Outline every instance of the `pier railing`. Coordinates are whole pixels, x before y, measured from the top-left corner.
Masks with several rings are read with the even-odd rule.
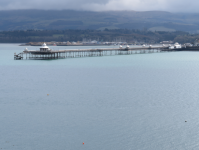
[[[14,54],[14,59],[18,60],[27,59],[49,59],[60,59],[67,58],[86,57],[92,57],[101,56],[120,55],[138,54],[147,53],[153,53],[158,52],[165,51],[169,50],[168,47],[147,47],[149,48],[143,47],[138,47],[136,48],[115,48],[91,49],[80,49],[66,50],[62,50],[54,51],[52,50],[47,52],[37,51],[24,51],[18,54]]]

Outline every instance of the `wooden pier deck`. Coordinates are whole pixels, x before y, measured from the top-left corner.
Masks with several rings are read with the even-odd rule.
[[[14,54],[14,59],[18,60],[27,59],[61,59],[66,58],[85,57],[101,56],[116,55],[125,55],[139,53],[151,53],[165,51],[169,51],[168,47],[131,47],[127,48],[105,48],[87,49],[71,49],[54,51],[54,50],[49,51],[45,52],[41,51],[34,51],[30,50],[24,51],[18,54]]]

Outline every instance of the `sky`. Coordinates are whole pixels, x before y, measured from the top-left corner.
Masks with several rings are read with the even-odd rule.
[[[51,9],[60,10],[66,9],[79,10],[101,11],[116,10],[125,10],[144,11],[157,10],[173,12],[199,12],[198,5],[199,7],[199,1],[197,0],[188,0],[190,1],[184,0],[0,0],[0,10],[6,10],[27,9],[36,9],[53,10]]]

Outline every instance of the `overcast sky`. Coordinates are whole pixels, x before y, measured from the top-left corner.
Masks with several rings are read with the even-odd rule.
[[[199,12],[199,0],[0,0],[0,10],[21,9],[43,9],[47,10],[52,9],[60,10],[64,9],[83,10],[101,11],[108,10],[130,10],[141,11],[154,10],[158,10],[174,12]]]

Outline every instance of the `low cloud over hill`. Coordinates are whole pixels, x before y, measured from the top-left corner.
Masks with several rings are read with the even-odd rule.
[[[0,10],[27,9],[32,9],[53,10],[51,9],[60,10],[66,9],[77,10],[103,11],[118,10],[126,10],[145,11],[160,10],[164,11],[177,12],[199,12],[198,8],[199,2],[199,1],[193,0],[188,0],[190,1],[184,0],[132,0],[81,0],[55,0],[57,1],[51,0],[1,0],[0,3]]]

